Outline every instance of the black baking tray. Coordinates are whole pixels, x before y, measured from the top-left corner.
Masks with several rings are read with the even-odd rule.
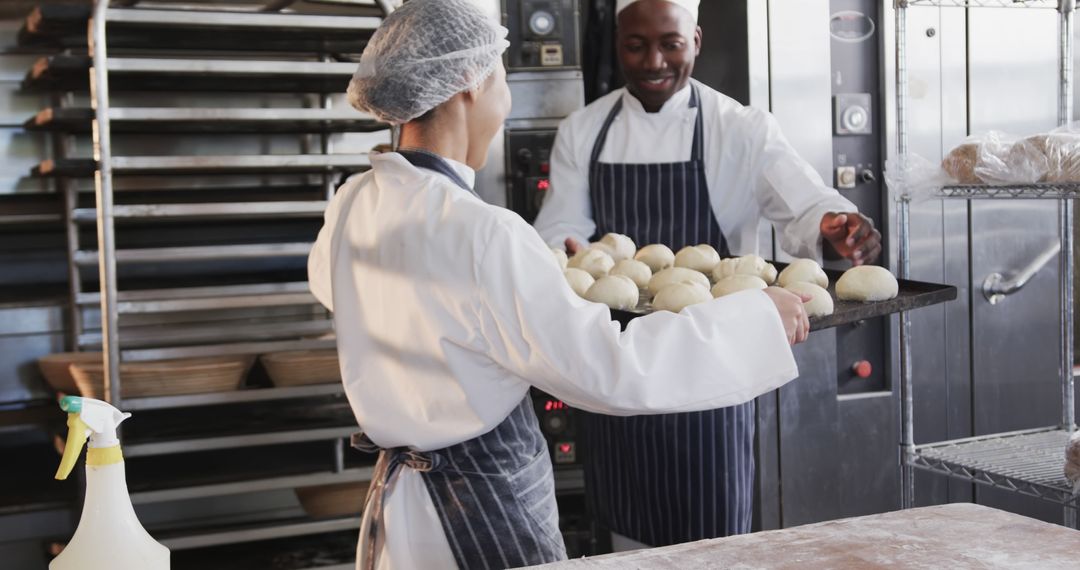
[[[830,281],[828,289],[834,300],[834,312],[829,316],[810,318],[811,331],[826,329],[869,319],[942,303],[957,299],[957,288],[950,285],[898,279],[899,291],[897,297],[886,301],[868,302],[841,301],[836,298],[835,284],[844,271],[825,269]],[[654,312],[644,298],[638,308],[631,310],[611,310],[612,319],[620,323],[623,329],[634,319]],[[786,266],[782,263],[772,262],[780,272]]]

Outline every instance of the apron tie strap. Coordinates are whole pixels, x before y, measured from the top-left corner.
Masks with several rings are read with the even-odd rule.
[[[365,453],[378,453],[379,455],[365,500],[365,510],[371,510],[366,553],[365,570],[374,570],[377,539],[381,531],[383,504],[384,496],[391,491],[400,467],[405,466],[420,472],[430,472],[440,470],[445,462],[444,458],[436,452],[420,452],[403,447],[395,448],[381,448],[376,444],[363,432],[358,432],[351,435],[350,440],[351,447]]]

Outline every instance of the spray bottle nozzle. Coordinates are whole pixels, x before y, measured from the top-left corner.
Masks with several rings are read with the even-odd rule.
[[[69,430],[63,457],[55,477],[60,480],[67,479],[89,435],[91,448],[103,448],[118,446],[119,442],[116,433],[116,428],[121,422],[130,417],[129,413],[121,412],[111,405],[99,400],[74,396],[66,396],[60,400],[60,408],[69,414],[68,422]]]

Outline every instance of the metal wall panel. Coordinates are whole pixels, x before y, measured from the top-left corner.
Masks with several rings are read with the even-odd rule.
[[[795,349],[801,377],[779,391],[776,419],[779,442],[779,482],[780,526],[787,527],[843,517],[892,510],[898,503],[898,471],[896,465],[896,428],[889,391],[854,397],[837,397],[837,336],[834,330],[815,332],[807,343]],[[830,1],[772,0],[768,6],[771,109],[793,147],[828,181],[832,181],[832,108],[829,18]],[[766,498],[768,479],[762,481],[763,523],[769,523]],[[772,410],[763,405],[761,427],[769,430]],[[761,443],[759,453],[769,450]]]
[[[971,294],[973,369],[973,426],[975,435],[1059,424],[1060,420],[1060,324],[1058,265],[1053,259],[1025,288],[998,305],[990,305],[977,290]],[[970,131],[974,133],[995,129],[1023,135],[1053,128],[1057,118],[1057,14],[1051,11],[987,11],[971,11],[968,30],[969,108]],[[971,207],[971,288],[977,289],[989,272],[1011,273],[1023,267],[1058,240],[1056,202],[974,202]],[[1020,496],[979,488],[978,502],[1051,521],[1060,521],[1060,508]],[[1005,42],[1005,29],[1012,38]]]
[[[920,443],[970,436],[970,358],[967,261],[968,249],[967,203],[932,200],[911,205],[911,270],[913,279],[954,284],[960,289],[957,300],[942,306],[926,308],[912,313],[912,342],[915,412],[915,442]],[[910,151],[936,162],[966,135],[966,23],[963,9],[911,8],[908,12],[908,54],[910,97],[908,103]],[[916,503],[922,505],[970,499],[970,486],[952,483],[941,477],[917,473],[916,478]]]

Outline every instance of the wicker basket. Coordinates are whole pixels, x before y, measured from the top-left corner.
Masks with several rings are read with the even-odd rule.
[[[261,355],[260,359],[274,385],[280,387],[341,382],[340,367],[336,350],[332,349],[320,350],[289,351]]]
[[[120,367],[121,397],[125,398],[190,394],[227,391],[239,389],[254,360],[251,356],[241,355],[186,359],[122,363]],[[100,362],[92,363],[75,363],[70,366],[70,370],[80,393],[85,397],[100,398],[104,397],[104,379],[103,366]]]
[[[369,484],[368,482],[350,482],[308,487],[296,488],[295,492],[304,511],[312,518],[359,516],[362,512]]]
[[[79,389],[70,371],[70,367],[72,363],[86,364],[101,363],[103,358],[101,352],[73,352],[69,353],[56,353],[38,359],[39,368],[48,384],[56,391],[73,395],[79,393]]]

